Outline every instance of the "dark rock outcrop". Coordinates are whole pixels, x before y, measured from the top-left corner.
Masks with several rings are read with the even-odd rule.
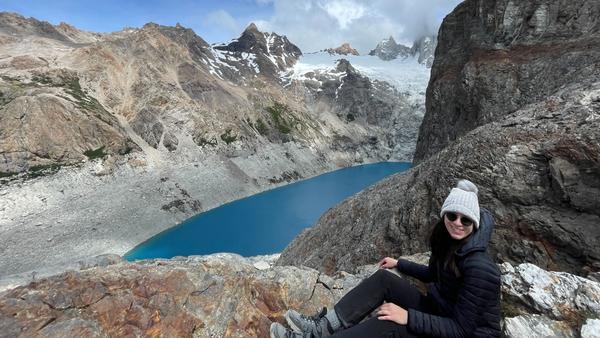
[[[429,118],[421,127],[421,148],[427,144],[423,139],[439,140],[430,150],[434,154],[424,159],[414,168],[380,183],[353,197],[326,213],[313,228],[306,230],[287,247],[280,259],[279,264],[307,265],[329,273],[341,269],[349,270],[387,255],[397,256],[423,250],[430,227],[437,217],[443,199],[458,178],[468,178],[480,186],[480,203],[494,213],[498,225],[490,246],[492,254],[498,260],[534,263],[542,267],[585,274],[600,269],[600,233],[598,228],[600,204],[600,85],[596,78],[597,67],[590,66],[600,54],[597,45],[588,44],[597,27],[580,10],[594,14],[600,4],[583,0],[563,5],[559,22],[571,17],[569,29],[566,22],[547,25],[547,34],[533,38],[534,28],[523,26],[523,38],[529,45],[492,51],[488,42],[471,40],[486,31],[486,25],[523,17],[541,11],[534,8],[554,8],[554,4],[538,1],[513,3],[499,0],[486,2],[466,1],[444,20],[441,31],[442,48],[438,48],[434,65],[435,76],[429,84],[427,101]],[[511,92],[497,87],[506,73],[497,68],[511,63],[506,58],[485,59],[476,69],[476,74],[483,74],[492,83],[465,81],[470,85],[458,91],[459,73],[448,73],[459,54],[463,60],[497,53],[521,60],[516,69],[532,76],[522,78],[515,75],[509,87],[529,95],[518,97],[511,112],[507,112],[497,98]],[[449,109],[447,114],[439,114],[433,123],[431,108],[434,103]],[[471,102],[470,110],[455,110],[454,102]],[[452,142],[446,133],[454,133],[462,129],[462,135]],[[588,32],[575,42],[572,31]],[[559,60],[571,60],[563,73]],[[466,43],[469,48],[449,48],[451,41],[454,47]],[[473,128],[462,127],[469,124],[462,119],[473,121]],[[476,120],[490,112],[493,118]],[[551,84],[543,75],[559,82]],[[462,36],[471,37],[468,41],[461,40]],[[557,73],[545,74],[546,69]],[[446,145],[441,151],[433,150]],[[552,40],[552,50],[547,47]]]
[[[399,145],[408,146],[414,143],[423,112],[409,102],[408,97],[384,81],[373,80],[365,76],[355,69],[347,59],[339,59],[336,68],[330,72],[313,72],[304,76],[320,85],[312,87],[307,86],[318,105],[333,107],[338,117],[349,124],[357,124],[370,129],[358,143],[354,142],[345,135],[336,136],[333,141],[334,148],[344,151],[352,151],[364,147],[370,148],[374,152],[380,146],[394,148]],[[401,149],[393,151],[402,157],[406,157],[406,150]],[[408,153],[409,158],[413,153]]]
[[[417,163],[434,154],[454,140],[480,125],[499,120],[527,104],[540,101],[563,86],[600,76],[600,26],[596,19],[600,14],[600,2],[592,0],[566,1],[533,0],[529,1],[498,0],[481,2],[464,1],[443,21],[427,93],[426,114],[420,129],[418,142],[414,160]]]

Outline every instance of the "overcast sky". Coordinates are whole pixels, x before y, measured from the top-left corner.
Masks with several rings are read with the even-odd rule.
[[[362,53],[368,53],[381,39],[392,36],[397,40],[410,46],[414,40],[423,35],[436,33],[444,16],[451,12],[461,0],[181,0],[44,0],[0,0],[0,11],[10,11],[56,24],[64,21],[80,29],[97,32],[108,32],[120,30],[124,27],[140,27],[149,21],[165,25],[181,24],[192,29],[209,43],[224,42],[237,37],[250,22],[255,22],[261,30],[275,32],[286,36],[304,52],[339,46],[342,42],[348,42]]]

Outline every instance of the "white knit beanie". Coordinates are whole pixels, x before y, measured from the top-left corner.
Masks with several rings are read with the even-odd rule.
[[[444,217],[444,214],[448,212],[454,212],[463,214],[474,221],[474,225],[476,229],[479,227],[480,215],[480,211],[477,194],[479,189],[469,180],[464,179],[459,181],[456,187],[452,189],[450,193],[444,202],[440,213],[440,217]]]

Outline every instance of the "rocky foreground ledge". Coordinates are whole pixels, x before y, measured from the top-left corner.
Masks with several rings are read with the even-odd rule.
[[[89,267],[38,280],[0,294],[0,337],[121,337],[140,336],[159,337],[267,337],[270,324],[274,321],[283,322],[283,315],[289,307],[311,314],[324,306],[331,306],[344,294],[375,270],[376,266],[363,266],[354,275],[342,272],[329,276],[307,267],[272,266],[278,255],[245,258],[234,254],[215,254],[207,256],[198,256],[128,262],[104,258],[97,260],[101,266]],[[600,337],[600,282],[565,273],[547,272],[531,264],[522,264],[515,267],[505,263],[500,266],[503,276],[504,334],[509,337]],[[419,262],[427,261],[427,255],[419,254],[407,258]]]

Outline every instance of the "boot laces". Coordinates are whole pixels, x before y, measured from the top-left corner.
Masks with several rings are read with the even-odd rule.
[[[317,314],[312,316],[308,316],[301,314],[300,317],[305,320],[314,323],[314,329],[316,332],[312,332],[314,337],[321,337],[323,334],[323,326],[321,323],[327,312],[327,308],[323,307],[320,313]]]

